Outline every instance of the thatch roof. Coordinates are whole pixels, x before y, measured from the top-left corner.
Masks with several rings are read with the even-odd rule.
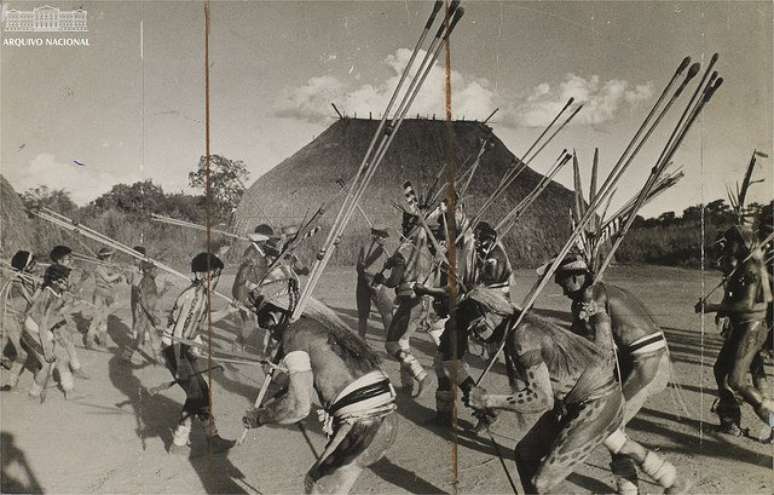
[[[0,257],[9,258],[19,249],[30,250],[34,249],[34,241],[35,237],[32,223],[25,212],[23,204],[19,196],[8,181],[0,174]]]
[[[340,190],[335,180],[352,178],[378,125],[378,121],[363,119],[342,119],[337,121],[306,146],[262,176],[245,193],[235,215],[235,228],[241,232],[246,232],[265,219],[263,213],[271,217],[272,226],[300,222],[308,210],[310,215],[325,201]],[[410,179],[420,193],[427,188],[448,158],[447,144],[451,136],[455,158],[459,164],[478,152],[482,140],[491,134],[491,129],[479,122],[457,121],[451,124],[451,133],[445,121],[423,120],[405,120],[360,204],[372,221],[400,227],[400,214],[392,205],[393,201],[403,204],[402,182]],[[536,265],[560,247],[569,234],[568,212],[573,202],[573,193],[557,183],[552,183],[507,237],[506,246],[513,262],[520,265]],[[473,215],[513,163],[514,156],[496,136],[492,136],[493,147],[486,152],[466,197],[466,211]],[[484,220],[495,223],[536,185],[542,176],[529,168],[511,186],[501,201],[490,209]],[[356,212],[333,261],[340,263],[354,264],[353,246],[368,235],[368,227],[361,215]],[[340,205],[340,201],[331,207],[321,223],[325,229],[318,235],[317,244],[321,242]]]

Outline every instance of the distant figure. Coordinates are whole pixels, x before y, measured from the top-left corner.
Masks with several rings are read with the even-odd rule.
[[[29,392],[31,397],[41,397],[55,366],[59,374],[60,383],[66,399],[74,388],[73,377],[70,370],[66,351],[58,352],[58,343],[62,341],[56,335],[66,330],[66,321],[61,310],[68,304],[65,295],[69,285],[68,279],[70,272],[69,268],[60,264],[52,264],[46,270],[40,292],[26,312],[22,342],[32,359],[26,362],[35,366],[34,382]]]
[[[127,281],[130,286],[130,306],[132,322],[131,325],[131,339],[137,339],[137,330],[138,314],[140,309],[138,304],[139,298],[139,286],[143,276],[141,266],[144,261],[138,260],[131,271],[127,272]],[[134,246],[133,249],[138,253],[144,256],[148,255],[146,249],[142,246]]]
[[[254,306],[254,296],[251,292],[250,287],[258,284],[265,274],[269,264],[265,250],[266,244],[275,233],[269,224],[260,224],[255,228],[253,233],[249,235],[251,243],[244,252],[232,286],[232,297],[248,308]],[[244,350],[250,337],[256,326],[253,314],[240,309],[241,330],[236,340],[238,347]],[[265,349],[256,349],[261,353]]]
[[[299,276],[307,276],[310,272],[309,267],[300,260],[295,253],[287,252],[284,256],[283,262],[288,266]],[[295,239],[299,232],[297,226],[286,226],[281,229],[280,242],[281,245],[280,252],[286,251],[293,240]],[[276,256],[280,256],[278,252]]]
[[[758,416],[770,429],[774,427],[774,400],[765,397],[765,393],[754,384],[748,384],[746,377],[752,363],[765,343],[769,331],[765,322],[767,309],[773,299],[767,271],[763,264],[763,253],[756,245],[754,232],[746,225],[737,225],[724,232],[722,255],[728,273],[723,300],[720,304],[711,304],[700,301],[695,306],[695,312],[718,313],[729,318],[730,332],[718,355],[714,370],[719,393],[719,402],[716,410],[720,423],[720,431],[736,436],[742,435],[741,423],[741,412],[736,396],[740,396],[745,402],[751,405]],[[774,438],[770,431],[768,443]]]
[[[56,335],[58,342],[64,349],[67,354],[67,362],[74,377],[85,380],[90,379],[83,369],[74,342],[74,336],[80,337],[80,333],[74,318],[75,313],[81,311],[80,307],[84,302],[78,298],[83,291],[79,284],[83,284],[85,271],[81,271],[82,275],[77,284],[74,280],[73,260],[70,247],[60,245],[54,247],[48,256],[54,264],[60,264],[67,267],[71,270],[68,279],[68,287],[66,293],[66,303],[60,310],[66,324]]]
[[[27,251],[17,251],[12,258],[11,265],[15,273],[0,289],[0,300],[2,315],[2,322],[0,348],[0,354],[5,352],[7,345],[11,345],[15,354],[10,369],[8,380],[0,390],[5,391],[13,390],[17,385],[27,358],[27,352],[21,344],[21,339],[26,312],[31,305],[38,291],[38,280],[33,274],[36,264],[35,256]]]
[[[378,461],[396,440],[398,420],[395,414],[395,393],[388,377],[380,368],[380,358],[364,341],[353,334],[329,308],[313,301],[298,321],[288,323],[294,308],[290,301],[297,300],[297,286],[289,285],[288,296],[268,299],[257,311],[260,325],[271,330],[275,338],[281,341],[282,363],[289,376],[287,391],[261,408],[248,410],[242,420],[246,428],[255,428],[266,425],[291,425],[299,422],[308,416],[312,409],[313,398],[317,397],[323,405],[323,413],[320,417],[329,440],[323,452],[308,472],[304,481],[305,493],[334,494],[348,494],[363,470]]]
[[[107,342],[108,321],[115,301],[115,287],[124,277],[122,273],[104,265],[99,265],[95,270],[95,287],[93,295],[94,314],[86,335],[86,347],[90,349],[99,348],[106,348]],[[114,252],[111,248],[103,247],[98,252],[98,259],[108,264],[112,259]]]
[[[367,270],[384,254],[384,240],[390,236],[385,226],[372,226],[371,231],[371,242],[367,250],[362,245],[359,251],[356,266],[357,274],[356,297],[356,304],[358,315],[358,333],[361,338],[365,338],[368,328],[368,321],[372,303],[375,305],[381,317],[385,334],[390,327],[393,313],[393,298],[386,286],[372,283],[375,275]]]
[[[122,355],[123,359],[130,362],[134,353],[146,344],[150,345],[152,354],[157,363],[161,363],[161,346],[158,333],[161,324],[157,313],[163,292],[156,284],[157,268],[152,262],[142,261],[140,267],[142,277],[136,287],[136,309],[137,313],[131,342],[125,347]]]

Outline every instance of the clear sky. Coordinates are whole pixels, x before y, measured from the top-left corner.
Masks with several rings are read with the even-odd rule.
[[[569,95],[589,102],[574,124],[533,165],[544,171],[562,148],[577,148],[587,178],[594,146],[600,147],[602,172],[609,169],[683,56],[705,61],[716,52],[721,53],[717,68],[726,81],[676,157],[687,178],[643,212],[648,216],[725,196],[726,185],[739,181],[754,146],[772,156],[772,2],[514,2],[466,1],[466,14],[452,38],[453,106],[457,117],[484,119],[496,106],[502,108],[493,121],[494,132],[519,156],[552,113]],[[89,47],[0,47],[0,170],[19,191],[38,184],[67,188],[81,204],[108,190],[112,184],[150,178],[169,191],[186,190],[187,175],[204,152],[203,9],[201,2],[49,2],[3,1],[3,9],[29,10],[47,3],[67,11],[81,6],[88,11]],[[245,161],[254,179],[302,147],[334,121],[331,100],[349,114],[380,113],[431,8],[430,2],[211,2],[212,152]],[[642,183],[658,146],[645,147],[616,196],[623,202]],[[411,113],[442,114],[442,79],[436,69]],[[763,201],[774,196],[772,159],[762,161],[756,176],[767,180],[753,189],[752,200]],[[654,134],[654,144],[662,143],[672,118]],[[35,34],[2,32],[3,38],[28,37]],[[566,170],[558,179],[569,186],[571,174]]]

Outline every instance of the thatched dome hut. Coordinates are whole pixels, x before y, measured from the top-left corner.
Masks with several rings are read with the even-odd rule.
[[[491,135],[492,147],[485,153],[465,199],[466,211],[475,213],[515,160],[514,156],[486,124],[470,121],[456,121],[451,124],[451,131],[444,121],[412,119],[404,122],[363,198],[361,205],[372,221],[399,227],[401,214],[391,205],[393,201],[403,204],[402,182],[410,179],[420,193],[432,183],[436,174],[449,158],[447,143],[451,140],[455,159],[459,165],[478,152],[483,139]],[[235,227],[240,232],[247,232],[268,217],[274,226],[300,222],[307,212],[311,215],[320,205],[340,191],[337,179],[349,180],[356,172],[379,122],[375,120],[345,118],[337,121],[306,146],[255,181],[245,193],[235,215]],[[557,183],[551,183],[544,193],[506,238],[506,246],[513,262],[521,266],[533,266],[558,249],[569,234],[568,212],[573,202],[573,193]],[[489,210],[484,219],[495,223],[534,187],[543,176],[528,168],[511,186],[502,199]],[[368,235],[367,222],[356,212],[333,261],[343,264],[354,264],[355,246]],[[321,222],[323,230],[309,249],[317,249],[340,206],[340,201],[332,206]]]
[[[0,258],[10,258],[19,249],[33,250],[35,237],[32,223],[25,212],[23,204],[19,196],[8,181],[0,174]]]

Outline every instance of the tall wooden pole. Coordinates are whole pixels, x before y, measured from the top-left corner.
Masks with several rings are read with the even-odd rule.
[[[447,143],[447,202],[448,206],[446,228],[448,266],[447,271],[447,287],[450,303],[449,305],[452,355],[457,357],[456,318],[456,310],[458,294],[457,279],[457,259],[455,242],[456,234],[456,226],[455,215],[457,203],[457,194],[455,181],[457,173],[455,137],[453,121],[452,104],[451,69],[451,54],[449,37],[444,40],[445,56],[445,71],[444,75],[445,97],[445,113],[448,136]],[[452,432],[453,436],[452,455],[452,484],[455,494],[458,490],[459,474],[458,451],[457,418],[457,370],[456,366],[451,369],[452,397]],[[446,12],[445,21],[448,25],[451,19],[449,0],[445,0]]]

